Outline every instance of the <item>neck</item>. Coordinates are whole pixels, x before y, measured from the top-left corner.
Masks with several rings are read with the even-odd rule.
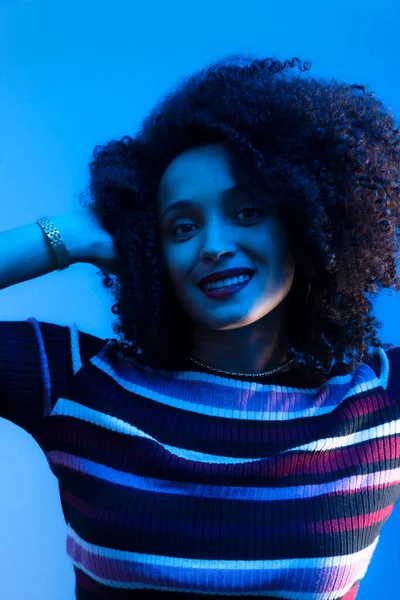
[[[195,327],[194,344],[191,354],[194,358],[209,365],[225,371],[241,373],[258,373],[275,369],[279,367],[289,359],[285,339],[285,334],[280,322],[271,328],[271,318],[268,323],[258,321],[250,325],[226,331],[207,329],[196,323]],[[290,364],[287,369],[293,368]]]

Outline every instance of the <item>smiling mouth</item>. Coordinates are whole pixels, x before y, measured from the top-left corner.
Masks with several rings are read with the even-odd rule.
[[[233,277],[226,277],[219,279],[215,281],[207,281],[198,286],[201,289],[207,289],[205,287],[211,285],[214,287],[208,289],[222,289],[225,287],[229,287],[232,285],[236,285],[239,283],[244,283],[243,281],[239,282],[238,281],[230,283],[226,283],[226,284],[222,286],[217,286],[224,281],[228,281],[232,279],[237,279],[240,277],[245,277],[244,281],[252,279],[253,275],[254,275],[254,271],[247,271],[249,272],[242,273]]]
[[[254,273],[246,273],[244,276],[244,281],[239,281],[223,284],[225,285],[217,285],[219,282],[217,281],[213,282],[209,282],[201,285],[201,289],[211,290],[216,289],[223,289],[244,283],[248,281],[252,278],[253,274]],[[212,287],[207,287],[205,286],[209,286],[212,285]],[[225,280],[220,280],[220,283],[221,282]],[[232,278],[228,278],[226,279],[230,279]]]
[[[222,289],[225,287],[229,287],[233,285],[234,285],[240,282],[226,284],[227,285],[216,287],[214,287],[214,285],[224,281],[234,279],[240,277],[244,277],[245,281],[251,279],[252,279],[253,275],[254,275],[254,271],[249,271],[233,276],[229,277],[225,277],[218,280],[212,281],[205,281],[207,282],[201,284],[197,284],[200,289],[206,289],[206,286],[213,285],[213,288],[207,288],[210,289]]]
[[[217,299],[226,297],[231,296],[237,293],[243,289],[250,282],[253,277],[254,272],[250,277],[241,282],[232,283],[228,285],[222,287],[214,288],[208,288],[208,289],[203,286],[199,286],[202,292],[208,297]]]

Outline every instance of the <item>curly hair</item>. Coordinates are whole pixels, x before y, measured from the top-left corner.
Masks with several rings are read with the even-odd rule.
[[[191,76],[181,78],[153,109],[134,138],[127,135],[94,148],[88,191],[80,195],[80,205],[94,211],[103,227],[112,236],[123,273],[115,279],[102,270],[103,286],[112,293],[116,302],[110,310],[119,317],[112,330],[122,338],[112,342],[124,356],[133,356],[152,368],[169,369],[178,368],[180,358],[191,351],[190,323],[175,294],[168,276],[161,246],[161,235],[156,206],[158,186],[163,173],[173,159],[188,148],[210,143],[221,143],[229,148],[237,179],[274,206],[288,231],[291,251],[296,264],[295,278],[288,299],[287,335],[293,350],[304,358],[299,361],[307,381],[323,382],[334,361],[347,362],[347,373],[372,356],[369,347],[383,347],[376,330],[383,325],[372,313],[373,306],[367,295],[376,296],[380,287],[400,290],[396,261],[399,249],[400,175],[400,127],[395,129],[392,111],[366,91],[366,86],[305,77],[312,65],[297,58],[283,62],[270,58],[260,60],[238,53],[214,62]],[[312,287],[308,302],[304,304],[304,292],[309,281]],[[394,344],[383,344],[387,351]],[[300,72],[292,71],[297,64]]]

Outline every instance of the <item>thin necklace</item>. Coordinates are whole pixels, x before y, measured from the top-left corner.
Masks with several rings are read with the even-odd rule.
[[[212,371],[230,375],[238,376],[253,377],[261,377],[273,374],[280,371],[291,364],[295,359],[294,357],[284,363],[279,367],[273,370],[260,373],[240,373],[227,371],[213,367],[212,366],[195,359],[193,357],[189,357],[191,361],[204,368],[212,370]]]

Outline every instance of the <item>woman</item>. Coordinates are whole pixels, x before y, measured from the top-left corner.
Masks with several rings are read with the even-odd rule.
[[[263,594],[271,598],[355,598],[384,525],[400,495],[398,479],[400,418],[400,349],[380,342],[376,331],[382,325],[372,314],[372,303],[365,297],[384,287],[400,290],[397,268],[399,217],[399,134],[390,113],[362,87],[304,78],[300,61],[251,60],[237,54],[212,65],[180,83],[151,113],[134,139],[128,136],[94,150],[88,201],[83,194],[74,236],[66,230],[66,264],[85,260],[98,266],[116,301],[112,311],[119,316],[113,330],[122,338],[103,340],[77,329],[36,321],[1,323],[1,414],[33,434],[59,480],[62,505],[68,528],[67,551],[74,565],[78,599],[148,597],[212,597]],[[63,220],[40,221],[42,238],[60,256]],[[87,254],[74,246],[90,231]],[[288,71],[300,63],[300,75]]]

